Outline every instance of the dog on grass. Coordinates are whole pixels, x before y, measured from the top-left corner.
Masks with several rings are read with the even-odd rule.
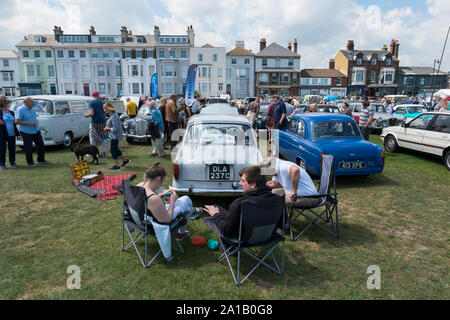
[[[77,145],[72,145],[71,148],[71,152],[72,150],[75,154],[77,158],[77,160],[83,160],[83,157],[88,154],[92,156],[93,160],[92,159],[91,163],[94,163],[95,160],[98,166],[99,162],[98,158],[100,153],[97,147],[93,145],[87,144],[79,144]]]

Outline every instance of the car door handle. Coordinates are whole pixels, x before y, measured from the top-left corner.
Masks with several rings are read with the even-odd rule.
[[[419,135],[423,135],[423,133],[419,132],[416,133]]]

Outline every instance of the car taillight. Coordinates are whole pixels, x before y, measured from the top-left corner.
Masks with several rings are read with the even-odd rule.
[[[179,176],[179,164],[175,163],[173,169],[173,174],[175,179],[178,180]]]
[[[385,162],[385,156],[386,158],[385,153],[385,152],[383,149],[381,152],[381,161],[383,165]]]

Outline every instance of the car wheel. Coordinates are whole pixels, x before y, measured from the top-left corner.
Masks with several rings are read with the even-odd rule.
[[[129,137],[127,137],[126,140],[128,144],[132,144],[133,140],[133,138]]]
[[[444,158],[444,163],[448,171],[449,170],[450,172],[450,150],[449,150],[445,153]]]
[[[72,145],[73,139],[72,133],[68,132],[64,134],[64,138],[63,143],[64,147],[68,148]]]
[[[398,149],[398,145],[394,137],[390,135],[386,137],[384,143],[385,149],[389,152],[396,152]]]

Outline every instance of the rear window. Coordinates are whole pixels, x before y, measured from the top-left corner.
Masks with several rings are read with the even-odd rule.
[[[321,139],[339,137],[361,137],[360,133],[358,129],[354,123],[345,121],[331,121],[329,122],[323,122],[314,124],[313,129],[313,134],[316,139]]]

